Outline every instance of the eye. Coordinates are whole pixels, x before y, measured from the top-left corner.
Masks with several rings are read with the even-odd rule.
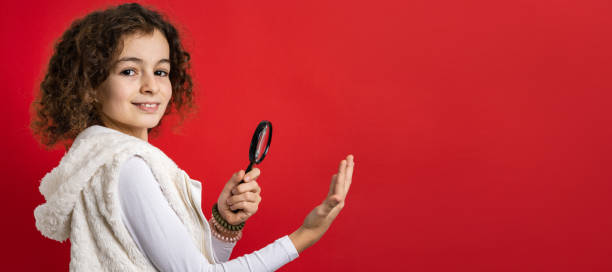
[[[132,69],[124,69],[126,70],[122,70],[120,73],[123,75],[127,76],[131,76],[135,75],[135,71]]]
[[[157,70],[156,72],[155,70],[155,75],[159,76],[164,77],[168,76],[168,72],[166,71],[161,70]]]

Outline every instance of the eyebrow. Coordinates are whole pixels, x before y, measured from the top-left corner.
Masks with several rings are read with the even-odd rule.
[[[126,62],[132,61],[131,62],[143,63],[143,60],[139,58],[135,57],[124,57],[120,59],[115,63]],[[170,64],[170,61],[167,59],[162,59],[158,61],[157,64],[163,63],[167,63]]]

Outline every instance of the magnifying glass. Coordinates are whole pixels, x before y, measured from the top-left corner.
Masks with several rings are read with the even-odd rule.
[[[260,122],[256,128],[252,138],[249,150],[249,164],[245,171],[247,173],[252,170],[252,167],[262,162],[268,152],[271,143],[272,137],[272,125],[270,121],[265,120]],[[236,213],[240,210],[235,210],[232,212]],[[239,182],[243,183],[244,181]]]
[[[271,143],[272,137],[272,126],[271,122],[265,120],[260,122],[255,131],[252,138],[250,147],[249,152],[249,159],[250,163],[244,172],[247,173],[251,170],[254,165],[261,163],[265,157],[268,152]]]

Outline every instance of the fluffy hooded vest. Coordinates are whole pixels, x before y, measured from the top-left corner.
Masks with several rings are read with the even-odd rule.
[[[209,225],[201,210],[201,184],[197,181],[193,180],[159,149],[140,139],[102,126],[91,126],[79,134],[68,151],[57,166],[43,178],[39,189],[47,201],[35,209],[36,226],[43,235],[57,241],[71,240],[71,248],[70,271],[156,271],[154,267],[138,248],[122,221],[118,192],[118,180],[120,167],[126,160],[135,155],[141,156],[151,169],[169,203],[191,235],[195,244],[210,263],[214,263],[215,258],[211,243],[211,234]]]

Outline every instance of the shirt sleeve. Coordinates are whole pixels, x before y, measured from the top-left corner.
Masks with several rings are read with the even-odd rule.
[[[298,257],[298,253],[288,236],[283,236],[274,242],[259,250],[232,260],[216,264],[210,264],[197,248],[187,230],[169,204],[163,195],[159,186],[149,167],[142,158],[135,156],[126,161],[121,167],[119,177],[119,195],[122,220],[138,247],[157,269],[161,271],[273,271]],[[232,246],[225,242],[213,240],[213,246],[216,242],[217,249]],[[225,255],[218,258],[227,260],[232,250],[225,248]]]
[[[215,261],[218,262],[224,262],[228,261],[230,257],[234,247],[236,244],[236,242],[228,242],[220,240],[214,236],[212,236],[212,246],[213,250],[215,253]]]

